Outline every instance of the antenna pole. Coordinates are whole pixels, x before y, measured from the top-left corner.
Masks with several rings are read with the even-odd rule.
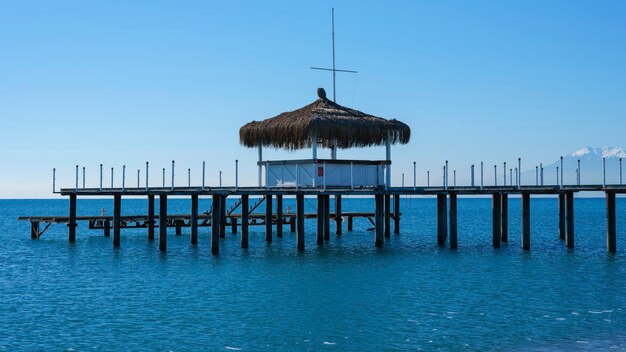
[[[334,6],[332,9],[332,55],[333,75],[333,102],[336,102],[336,91],[335,80],[336,76],[335,57],[335,43],[334,22]]]

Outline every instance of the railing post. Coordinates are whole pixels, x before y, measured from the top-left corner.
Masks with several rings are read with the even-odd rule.
[[[445,186],[447,190],[448,188],[448,160],[446,160],[445,177],[444,179],[446,183]]]
[[[480,182],[481,189],[483,188],[484,184],[484,168],[483,161],[481,161],[480,168],[481,175]]]
[[[563,188],[564,184],[563,183],[564,178],[563,177],[564,170],[563,165],[563,156],[561,156],[560,159],[560,168],[561,172],[560,179],[560,188]]]
[[[172,160],[171,181],[171,190],[174,190],[175,168],[175,162],[176,161]]]
[[[494,185],[497,186],[497,165],[494,165]]]
[[[192,169],[188,168],[188,187],[191,187],[191,170]]]
[[[75,192],[79,191],[78,190],[78,181],[79,165],[76,165],[75,170]]]
[[[99,188],[100,192],[102,192],[103,184],[103,166],[104,165],[100,164],[100,177]]]
[[[205,161],[203,161],[202,164],[202,191],[204,191],[205,187]]]
[[[125,179],[126,167],[127,166],[123,165],[122,172],[122,191],[125,191]]]
[[[519,189],[521,186],[521,158],[518,158],[517,178],[517,183]]]
[[[414,160],[413,165],[413,189],[415,192],[416,188],[416,163]]]
[[[57,193],[55,192],[56,190],[56,168],[53,168],[53,183],[52,181],[53,185],[53,193]]]
[[[110,188],[113,189],[114,187],[114,169],[115,168],[111,167],[111,183]]]
[[[85,174],[85,167],[83,167],[82,170],[82,187],[84,190],[85,186],[85,182],[86,184],[85,179],[86,179]]]
[[[238,191],[238,160],[235,160],[235,190]]]
[[[149,163],[147,160],[146,165],[146,182],[145,187],[147,192],[149,189]]]

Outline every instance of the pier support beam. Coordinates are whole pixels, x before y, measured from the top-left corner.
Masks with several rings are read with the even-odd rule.
[[[522,242],[521,246],[524,251],[530,251],[530,193],[526,192],[521,193],[522,211],[522,239],[521,237]]]
[[[111,226],[111,222],[109,220],[105,220],[103,221],[104,229],[104,236],[106,237],[110,237]]]
[[[283,196],[281,195],[276,195],[276,234],[278,238],[282,238],[283,232]]]
[[[231,223],[231,234],[237,234],[238,221],[236,217],[230,217]]]
[[[69,211],[68,234],[68,239],[70,243],[75,242],[76,236],[76,229],[77,225],[76,220],[76,205],[77,197],[74,193],[69,196]]]
[[[383,246],[384,224],[383,225],[384,219],[384,200],[385,194],[376,194],[375,197],[375,246],[379,248]]]
[[[508,242],[508,194],[504,193],[502,193],[501,198],[501,242],[505,242],[504,243]]]
[[[249,195],[241,195],[241,210],[242,215],[241,226],[241,248],[247,249],[249,244]]]
[[[324,210],[325,204],[324,195],[317,195],[317,233],[316,231],[317,238],[317,245],[322,246],[324,242],[324,215],[325,211]]]
[[[324,214],[323,218],[324,222],[324,240],[328,241],[329,239],[330,241],[330,196],[328,195],[324,195]]]
[[[458,242],[457,233],[457,193],[449,193],[450,202],[449,206],[450,228],[450,249],[457,249]]]
[[[574,196],[573,192],[565,192],[566,204],[566,248],[574,248]]]
[[[559,239],[561,240],[565,240],[566,229],[565,212],[566,203],[565,200],[565,193],[559,193],[558,196],[558,207],[559,229]]]
[[[304,194],[297,192],[296,195],[296,213],[297,221],[296,242],[298,251],[304,251],[305,247],[305,242],[304,209]]]
[[[606,241],[607,245],[607,252],[612,253],[616,253],[616,208],[615,210],[616,202],[616,197],[614,192],[606,192],[606,205],[607,227]]]
[[[167,195],[159,195],[159,251],[166,251],[167,247]]]
[[[448,227],[447,224],[447,218],[446,214],[447,210],[447,198],[446,194],[438,194],[437,197],[437,242],[439,246],[445,245],[447,234]]]
[[[155,196],[153,195],[148,195],[148,225],[147,223],[148,229],[148,240],[154,240],[155,230]]]
[[[198,195],[194,194],[195,195],[191,195],[191,209],[190,230],[191,236],[190,240],[192,245],[198,245]]]
[[[384,199],[385,212],[384,213],[384,222],[385,226],[384,233],[385,237],[390,237],[391,229],[391,195],[389,194],[385,194]]]
[[[39,237],[39,224],[41,224],[37,221],[31,221],[31,239],[38,239]]]
[[[175,232],[177,236],[183,235],[182,234],[182,227],[183,223],[182,220],[178,219],[176,219],[175,221],[174,219],[175,227]]]
[[[121,194],[114,194],[114,201],[113,224],[113,247],[115,248],[120,247],[120,236],[121,228],[120,230],[121,224]]]
[[[219,253],[220,229],[221,215],[222,196],[220,195],[213,194],[212,199],[213,209],[211,215],[211,253],[214,255],[220,254]]]
[[[219,219],[219,232],[220,238],[225,238],[226,226],[226,196],[222,195],[220,196]]]
[[[347,223],[347,231],[353,231],[353,218],[352,216],[348,216]]]
[[[335,198],[335,213],[336,233],[338,235],[342,235],[342,196],[340,195],[336,195]]]
[[[394,234],[399,234],[400,232],[400,195],[395,193],[394,198],[394,208],[393,206],[394,212]]]
[[[501,203],[501,194],[495,192],[492,196],[492,230],[493,234],[492,239],[492,244],[494,248],[499,248],[501,241]]]
[[[273,222],[273,206],[272,195],[267,193],[265,202],[266,207],[265,218],[265,238],[266,242],[270,243],[272,242]]]

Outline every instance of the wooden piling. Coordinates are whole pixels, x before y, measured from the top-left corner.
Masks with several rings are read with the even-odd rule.
[[[281,195],[276,195],[276,234],[278,238],[282,238],[283,232],[283,196]]]
[[[497,193],[492,193],[492,234],[493,232],[492,240],[492,244],[494,248],[499,248],[501,241],[501,194]]]
[[[607,248],[607,252],[611,253],[615,253],[616,251],[616,197],[614,192],[606,192],[606,205],[607,227],[606,240]]]
[[[347,223],[347,230],[349,231],[353,231],[353,218],[352,216],[348,216]]]
[[[385,206],[384,215],[384,236],[386,237],[390,237],[391,229],[391,198],[390,194],[385,194],[384,197],[384,208]]]
[[[147,223],[148,229],[148,240],[154,240],[155,230],[155,196],[153,195],[148,195],[148,225]]]
[[[566,214],[565,207],[566,204],[565,199],[565,193],[559,193],[558,196],[558,207],[559,229],[559,239],[561,240],[565,240],[566,229],[565,212]]]
[[[192,245],[198,245],[198,195],[194,193],[191,197],[191,208],[190,231],[191,234],[190,239]]]
[[[304,251],[305,247],[305,242],[304,209],[304,194],[300,193],[301,192],[296,192],[296,206],[297,228],[296,238],[297,248],[298,251]]]
[[[249,242],[249,195],[246,194],[241,196],[241,212],[242,216],[241,223],[241,248],[245,249],[248,248]]]
[[[167,247],[167,195],[161,194],[159,197],[159,251],[166,251]]]
[[[104,220],[103,223],[103,227],[104,227],[103,231],[104,233],[104,237],[110,237],[111,226],[111,222],[108,220]]]
[[[447,205],[446,194],[438,194],[437,197],[437,242],[439,246],[443,246],[445,243],[447,235],[447,216],[446,218]]]
[[[323,230],[324,228],[324,240],[328,241],[330,238],[330,196],[328,195],[324,195],[324,213],[323,217],[324,225]]]
[[[231,234],[237,234],[237,232],[238,222],[236,217],[230,217],[231,224],[230,222],[231,228]]]
[[[393,206],[394,212],[394,234],[399,234],[400,232],[400,195],[395,193],[394,198],[394,208]]]
[[[267,193],[265,202],[266,207],[265,218],[265,236],[266,242],[270,243],[272,242],[273,222],[273,208],[272,195]]]
[[[450,201],[449,205],[450,229],[449,228],[450,234],[450,249],[457,249],[458,242],[457,235],[457,193],[449,193],[449,201]]]
[[[342,235],[342,196],[340,195],[336,195],[335,198],[335,214],[336,234],[338,235]]]
[[[219,234],[221,238],[225,238],[226,228],[226,196],[222,195],[223,196],[220,196],[219,226]]]
[[[69,196],[69,211],[68,234],[68,239],[70,243],[75,242],[76,236],[76,229],[77,225],[76,220],[76,205],[77,197],[74,193]]]
[[[501,242],[505,242],[504,243],[508,242],[508,194],[502,192],[501,197]]]
[[[522,192],[521,196],[522,208],[522,243],[521,245],[523,250],[528,251],[530,250],[530,192]]]
[[[211,215],[211,254],[215,255],[219,254],[220,228],[221,212],[222,199],[222,195],[212,194],[212,203],[213,209]]]
[[[120,246],[121,218],[120,220],[121,214],[121,194],[114,194],[114,201],[113,224],[113,247],[116,248]]]
[[[31,239],[38,239],[39,237],[39,224],[41,224],[37,221],[31,221]]]
[[[322,246],[324,242],[324,209],[325,203],[324,196],[322,195],[318,195],[317,198],[317,233],[316,231],[317,237],[317,244],[318,246]]]
[[[383,246],[384,226],[384,194],[376,194],[375,197],[375,246],[379,248]]]
[[[565,193],[566,205],[566,248],[574,248],[574,193],[570,191]]]
[[[290,232],[296,232],[296,217],[291,217],[289,221],[290,227]]]
[[[182,220],[176,219],[175,221],[174,219],[175,227],[175,234],[178,236],[182,235],[182,224],[183,224]]]

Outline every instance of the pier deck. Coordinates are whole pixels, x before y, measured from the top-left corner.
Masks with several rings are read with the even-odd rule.
[[[75,242],[77,221],[89,221],[89,229],[103,229],[106,236],[113,230],[113,247],[119,247],[120,229],[125,228],[148,228],[148,239],[154,239],[158,227],[159,250],[166,251],[167,227],[175,227],[178,235],[183,227],[191,227],[191,244],[197,245],[197,230],[199,226],[211,227],[211,247],[214,254],[219,254],[219,238],[224,236],[226,227],[230,226],[234,232],[241,228],[241,248],[248,248],[248,227],[252,225],[265,225],[266,241],[271,243],[274,231],[277,237],[282,236],[282,226],[288,224],[296,234],[297,250],[304,250],[304,219],[317,219],[317,245],[323,245],[330,237],[330,222],[335,221],[337,235],[342,234],[342,222],[345,217],[348,221],[348,231],[352,230],[353,218],[368,218],[374,227],[376,247],[383,246],[383,237],[390,236],[393,221],[393,233],[400,234],[400,196],[437,196],[437,243],[442,246],[449,241],[451,249],[456,249],[458,241],[457,218],[457,199],[458,195],[471,196],[490,196],[492,200],[493,247],[498,248],[502,242],[508,242],[508,205],[509,195],[521,194],[522,204],[522,250],[530,250],[530,207],[531,195],[557,195],[559,200],[559,236],[568,248],[574,248],[574,193],[585,192],[604,192],[606,197],[607,225],[607,252],[612,253],[616,251],[615,196],[626,193],[626,185],[566,185],[512,186],[397,187],[365,187],[361,188],[343,187],[182,187],[114,188],[65,188],[55,193],[69,197],[69,216],[56,217],[36,216],[20,217],[19,220],[31,221],[31,238],[36,239],[53,223],[67,223],[69,242]],[[112,216],[76,217],[76,198],[80,197],[113,197],[114,212]],[[361,196],[374,198],[374,212],[342,212],[341,196]],[[148,215],[121,216],[121,196],[148,198]],[[167,215],[167,197],[190,197],[192,214]],[[212,211],[198,214],[198,197],[212,197]],[[288,213],[283,212],[283,196],[296,196],[296,211]],[[304,200],[306,196],[317,199],[317,213],[304,213]],[[239,197],[237,203],[226,211],[226,197]],[[330,214],[330,196],[335,197],[335,212]],[[159,197],[159,213],[155,215],[155,197]],[[265,212],[252,212],[265,202]],[[250,196],[260,197],[253,205],[249,204]],[[44,231],[39,230],[39,223],[48,223]],[[239,213],[233,213],[239,207]],[[158,226],[161,222],[167,226]]]

